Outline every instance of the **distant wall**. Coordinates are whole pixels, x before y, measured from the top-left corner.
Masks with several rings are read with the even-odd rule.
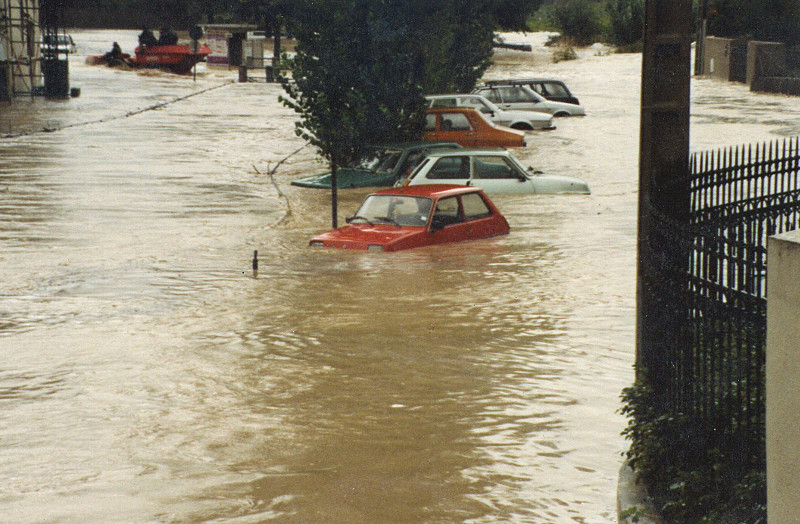
[[[800,440],[800,411],[797,406],[800,395],[800,337],[800,281],[797,277],[800,273],[800,230],[769,238],[768,244],[768,274],[766,376],[766,388],[767,508],[769,524],[797,523],[800,512],[800,456],[797,451]]]
[[[786,47],[784,43],[753,41],[747,42],[747,73],[746,80],[748,85],[752,85],[753,81],[757,78],[764,77],[780,77],[785,76],[786,52]]]
[[[704,64],[703,71],[706,76],[727,81],[745,82],[747,71],[747,41],[735,39],[712,37],[706,37],[703,60]]]
[[[755,79],[751,85],[751,90],[761,92],[778,93],[797,96],[800,96],[800,78],[776,77],[762,77]]]
[[[703,61],[703,76],[728,81],[746,82],[752,91],[778,93],[800,96],[800,79],[785,77],[786,65],[786,47],[784,43],[739,40],[715,37],[706,37]]]
[[[800,78],[792,78],[786,77],[786,45],[781,43],[751,41],[748,45],[748,83],[753,91],[779,93],[800,96]]]
[[[732,39],[713,37],[708,37],[705,39],[704,60],[704,74],[709,77],[727,81],[730,79],[730,56]]]

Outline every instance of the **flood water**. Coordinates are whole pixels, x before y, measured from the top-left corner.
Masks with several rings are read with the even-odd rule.
[[[564,79],[588,109],[586,118],[558,119],[556,131],[529,134],[527,147],[514,153],[522,162],[548,172],[578,176],[591,183],[592,196],[495,196],[512,229],[507,237],[388,254],[308,250],[307,239],[330,226],[329,192],[292,187],[288,182],[326,168],[293,132],[294,114],[277,102],[281,87],[260,82],[236,83],[237,72],[198,68],[197,80],[158,72],[131,72],[84,65],[85,55],[107,52],[113,40],[132,51],[137,32],[73,31],[79,53],[70,57],[71,86],[81,88],[81,97],[59,101],[20,99],[0,107],[0,446],[0,514],[6,522],[448,522],[613,523],[617,475],[626,447],[618,394],[633,381],[639,89],[641,55],[607,55],[595,49],[581,50],[581,60],[553,64],[544,53],[499,52],[486,77],[550,75]],[[742,85],[693,80],[692,150],[771,140],[800,133],[800,104],[796,98],[751,93]],[[346,190],[341,193],[340,221],[353,212],[367,190]],[[509,35],[509,41],[544,42],[544,35]],[[259,273],[250,268],[254,250],[258,250]]]

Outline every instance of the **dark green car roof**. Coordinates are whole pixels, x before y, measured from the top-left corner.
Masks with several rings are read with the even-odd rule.
[[[399,170],[403,162],[397,163],[393,172],[381,172],[355,167],[346,167],[337,169],[337,187],[343,189],[365,187],[392,187],[400,175]],[[421,149],[457,149],[461,147],[456,143],[420,141],[418,142],[409,142],[393,143],[369,146],[370,149],[381,150],[402,150],[401,160],[404,160],[409,151]],[[308,188],[331,189],[331,176],[329,172],[297,180],[291,182],[292,185]]]

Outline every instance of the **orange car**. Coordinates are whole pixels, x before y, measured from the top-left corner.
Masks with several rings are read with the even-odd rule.
[[[465,107],[449,107],[445,108],[430,108],[426,110],[426,120],[424,140],[454,142],[464,147],[470,148],[479,147],[522,147],[526,145],[523,132],[501,127],[494,124],[473,108]]]

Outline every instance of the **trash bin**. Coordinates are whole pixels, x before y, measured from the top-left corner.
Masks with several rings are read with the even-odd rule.
[[[69,73],[68,60],[52,59],[43,60],[43,66],[44,86],[45,96],[49,98],[66,98],[69,94]]]

